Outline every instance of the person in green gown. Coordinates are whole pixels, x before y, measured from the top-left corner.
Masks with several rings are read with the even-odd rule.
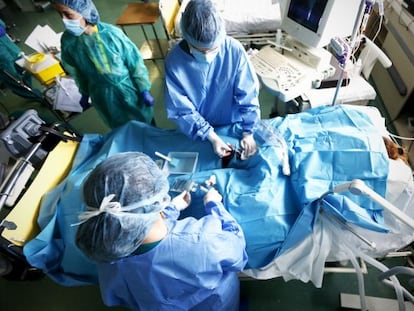
[[[154,99],[150,93],[151,84],[148,72],[143,59],[136,45],[117,27],[100,21],[99,14],[92,0],[54,0],[53,5],[61,16],[65,29],[61,39],[61,58],[62,64],[67,73],[74,78],[82,95],[81,105],[85,106],[89,99],[105,123],[111,128],[120,126],[131,120],[136,120],[147,123],[154,123],[153,116]]]
[[[16,61],[22,57],[22,50],[12,40],[7,33],[6,24],[0,18],[0,81],[3,86],[9,88],[14,93],[22,97],[37,101],[42,101],[43,97],[42,92],[32,85],[32,77],[30,73],[15,63]]]

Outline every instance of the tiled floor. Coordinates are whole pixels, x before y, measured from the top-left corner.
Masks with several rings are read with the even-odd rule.
[[[331,311],[340,309],[339,292],[358,293],[355,274],[325,274],[323,288],[319,289],[310,284],[306,284],[299,281],[292,281],[286,282],[281,278],[263,281],[242,281],[242,296],[247,305],[249,310],[256,311],[284,310],[295,311]],[[56,311],[83,310],[96,311],[109,309],[102,304],[98,288],[94,286],[69,288],[58,285],[49,279],[44,279],[30,282],[8,281],[0,278],[0,310],[9,311]],[[0,17],[10,25],[15,24],[10,31],[16,37],[21,39],[20,48],[27,53],[33,52],[22,43],[36,24],[49,24],[54,30],[58,32],[63,30],[59,16],[53,9],[49,8],[42,12],[23,12],[16,9],[11,1],[8,1],[8,7],[0,12]],[[163,101],[163,66],[162,61],[153,62],[147,61],[153,85],[152,92],[156,100],[155,120],[159,127],[170,128],[175,126],[166,119]],[[1,112],[12,113],[30,108],[36,108],[44,119],[53,119],[54,115],[40,105],[15,96],[5,89],[3,97],[0,93]],[[93,108],[70,121],[71,125],[82,133],[103,133],[109,130],[100,120]],[[95,2],[103,21],[114,24],[118,16],[129,1],[125,0],[96,0]],[[366,290],[368,295],[374,295],[382,297],[394,297],[393,291],[381,284],[376,279],[377,272],[371,270],[366,277]],[[262,90],[260,97],[263,118],[268,118],[273,102],[273,97]],[[136,34],[131,30],[131,37],[138,46],[143,42],[137,30]],[[114,308],[111,310],[125,310],[122,308]]]

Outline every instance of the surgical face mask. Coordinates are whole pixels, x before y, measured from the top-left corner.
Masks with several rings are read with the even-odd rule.
[[[190,51],[191,53],[198,62],[208,63],[212,62],[217,55],[219,51],[219,49],[217,48],[213,50],[206,53],[204,53],[192,47],[190,47]]]
[[[82,17],[78,18],[80,19],[62,19],[62,20],[67,31],[76,36],[80,36],[86,29],[86,27],[81,26],[81,21]]]

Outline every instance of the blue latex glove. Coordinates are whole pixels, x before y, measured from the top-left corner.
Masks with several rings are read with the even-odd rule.
[[[2,25],[0,25],[0,37],[3,37],[6,33],[6,28]]]
[[[85,110],[90,107],[89,100],[89,96],[87,95],[82,95],[81,99],[80,100],[80,104],[83,109],[84,110]]]
[[[154,99],[149,92],[149,91],[145,90],[147,91],[143,91],[141,94],[142,97],[146,106],[153,106],[154,104]]]

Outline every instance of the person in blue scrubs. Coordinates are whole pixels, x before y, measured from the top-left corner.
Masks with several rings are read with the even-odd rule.
[[[237,273],[243,269],[247,262],[244,235],[239,225],[223,206],[222,196],[212,187],[203,198],[206,215],[199,219],[188,217],[178,220],[180,211],[188,207],[191,201],[190,193],[185,191],[171,200],[168,194],[169,188],[167,177],[150,157],[140,152],[126,152],[110,156],[100,163],[87,177],[83,185],[83,197],[88,209],[79,216],[81,222],[76,233],[75,241],[80,250],[89,258],[97,263],[99,283],[103,300],[107,306],[126,306],[133,310],[149,311],[154,310],[188,310],[237,311],[239,306],[239,281]]]
[[[63,67],[75,80],[83,97],[81,106],[87,106],[88,98],[90,98],[93,105],[105,123],[111,128],[120,126],[131,120],[136,120],[148,123],[153,123],[153,110],[154,100],[150,93],[151,84],[148,72],[143,59],[136,45],[118,28],[112,25],[101,22],[95,6],[91,0],[54,0],[54,6],[61,16],[65,29],[61,39],[61,58]]]
[[[259,85],[257,77],[246,52],[240,42],[226,35],[224,22],[219,13],[210,0],[193,0],[188,3],[181,19],[181,31],[184,38],[170,51],[165,60],[165,72],[166,86],[165,99],[168,118],[174,121],[182,132],[193,139],[209,140],[216,154],[221,158],[230,155],[231,148],[215,133],[215,127],[233,124],[240,124],[240,146],[246,159],[255,153],[257,149],[254,137],[255,126],[260,118],[259,96]]]

